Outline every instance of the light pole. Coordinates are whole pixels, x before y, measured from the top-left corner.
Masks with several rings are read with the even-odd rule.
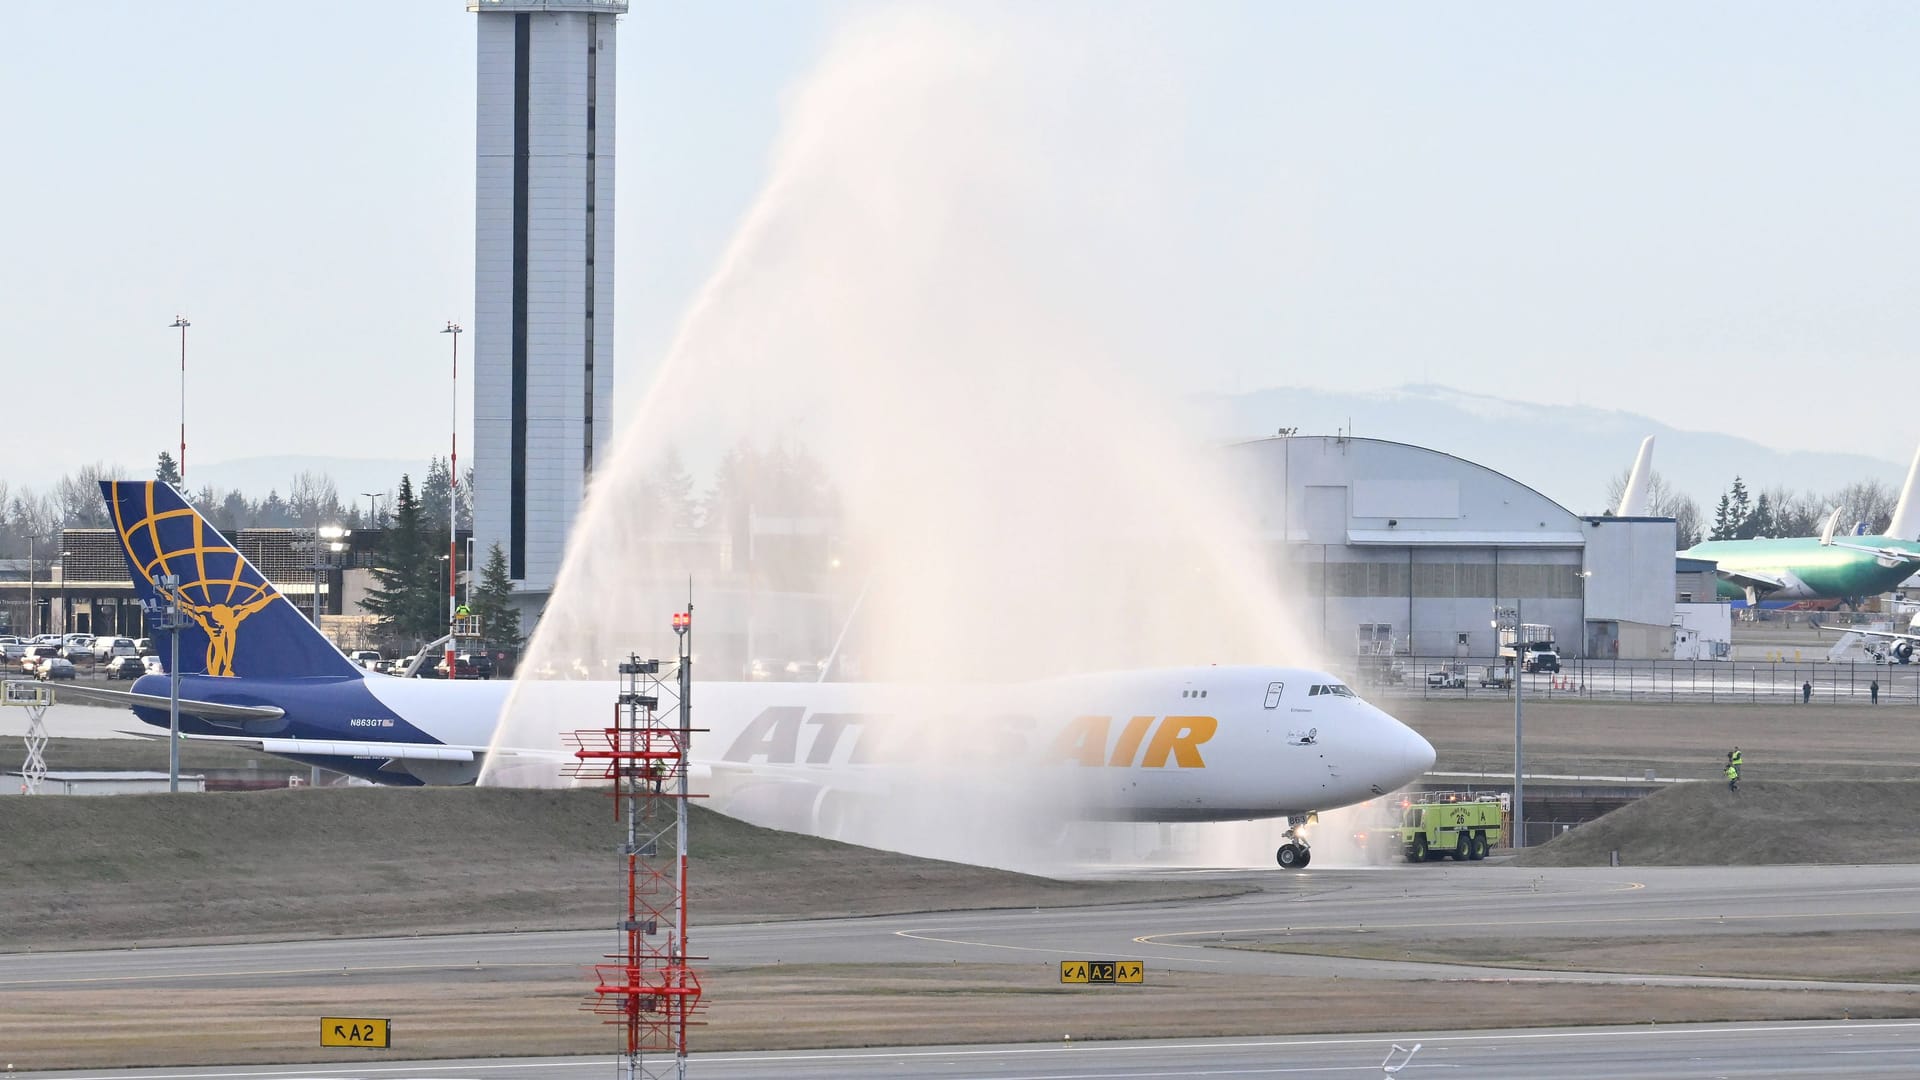
[[[380,493],[374,492],[363,492],[359,494],[369,499],[369,512],[366,527],[370,529],[375,527],[376,501]]]
[[[1512,648],[1512,664],[1514,699],[1514,789],[1512,803],[1513,834],[1511,846],[1517,849],[1525,847],[1523,798],[1524,794],[1522,687],[1524,673],[1520,642],[1521,624],[1518,606],[1496,608],[1493,625],[1496,630],[1496,644],[1498,653],[1500,630],[1510,631],[1513,637]]]
[[[60,552],[60,632],[63,639],[68,632],[69,626],[69,620],[67,594],[67,581],[65,573],[64,561],[71,553],[64,550]],[[62,645],[62,655],[64,655],[64,639]]]
[[[465,603],[470,609],[475,581],[474,544],[475,540],[471,534],[466,543],[466,584]]]
[[[169,326],[180,330],[180,458],[178,464],[181,492],[187,491],[186,480],[187,474],[185,425],[186,407],[186,354],[187,328],[191,325],[184,315],[177,315],[174,323]]]
[[[157,628],[166,631],[170,641],[169,680],[169,793],[178,793],[179,763],[179,697],[180,685],[179,642],[180,632],[189,624],[178,600],[179,580],[177,575],[157,575],[150,579],[157,597],[147,603],[150,629]]]
[[[29,637],[36,636],[42,631],[38,631],[37,608],[35,591],[36,585],[36,560],[34,554],[36,538],[29,534],[29,604],[28,615]]]
[[[456,641],[453,636],[457,615],[456,585],[457,581],[457,504],[458,481],[457,458],[458,395],[457,378],[458,337],[464,331],[457,323],[449,320],[441,333],[452,336],[452,390],[450,434],[449,487],[448,618],[448,635],[445,657],[448,679],[454,678]]]

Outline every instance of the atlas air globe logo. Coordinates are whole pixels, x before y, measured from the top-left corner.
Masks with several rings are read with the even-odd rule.
[[[280,594],[189,507],[155,508],[155,484],[145,483],[144,499],[122,500],[117,483],[112,500],[116,529],[133,564],[142,568],[147,581],[174,576],[181,584],[159,592],[179,606],[207,638],[205,673],[214,676],[232,676],[241,627],[248,618],[266,608]]]

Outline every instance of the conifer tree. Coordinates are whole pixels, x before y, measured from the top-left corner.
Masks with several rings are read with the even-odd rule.
[[[364,609],[378,617],[380,628],[391,636],[416,645],[440,636],[447,630],[439,561],[435,558],[419,501],[415,496],[410,477],[403,475],[392,517],[371,572],[377,584],[361,602]]]
[[[512,602],[513,584],[509,574],[507,556],[497,541],[490,547],[479,585],[473,590],[469,605],[471,613],[480,619],[481,635],[494,646],[516,650],[523,642],[518,612]]]

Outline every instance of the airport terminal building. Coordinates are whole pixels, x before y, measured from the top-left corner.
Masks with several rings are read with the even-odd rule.
[[[1255,496],[1257,523],[1309,627],[1317,626],[1328,656],[1374,652],[1433,657],[1490,657],[1496,653],[1495,609],[1516,608],[1521,622],[1552,626],[1563,657],[1670,658],[1676,597],[1675,524],[1671,519],[1576,515],[1540,493],[1492,469],[1438,451],[1385,440],[1338,436],[1277,436],[1234,445],[1228,454]]]

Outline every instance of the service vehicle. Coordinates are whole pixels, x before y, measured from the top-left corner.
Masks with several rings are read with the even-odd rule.
[[[1483,688],[1492,689],[1512,689],[1514,678],[1511,667],[1507,665],[1491,665],[1483,668],[1478,684]]]
[[[1428,689],[1464,689],[1468,686],[1466,673],[1460,665],[1450,665],[1427,672],[1426,679]]]
[[[1502,796],[1459,796],[1409,804],[1403,811],[1399,833],[1400,849],[1408,861],[1428,861],[1450,856],[1460,861],[1484,859],[1491,848],[1501,843],[1503,815]]]

